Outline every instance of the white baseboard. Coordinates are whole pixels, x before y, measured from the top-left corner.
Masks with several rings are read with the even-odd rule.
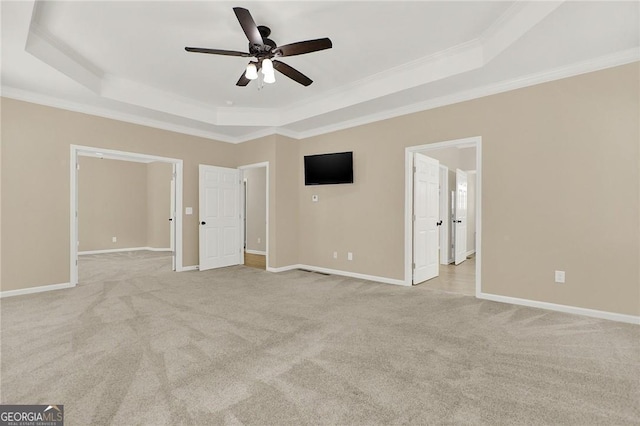
[[[245,249],[245,252],[249,254],[262,255],[266,256],[266,251],[262,251],[254,250]]]
[[[267,266],[266,269],[269,272],[277,273],[284,272],[292,270],[299,269],[303,267],[303,266],[298,264],[296,265],[290,265],[282,267],[271,267]]]
[[[177,269],[177,273],[178,272],[192,271],[199,270],[199,265],[192,265],[190,266],[184,266],[180,268]]]
[[[78,252],[78,255],[103,254],[108,253],[124,252],[137,251],[150,251],[165,252],[165,251],[169,252],[173,251],[169,248],[164,248],[142,247],[134,247],[132,248],[106,249],[102,250],[98,250],[82,251]]]
[[[477,293],[476,298],[498,302],[519,305],[567,313],[627,323],[640,325],[640,316],[629,315],[578,307],[570,306],[519,298],[482,293]]]
[[[467,251],[466,256],[467,257],[471,255],[476,253],[476,250],[474,249]]]
[[[342,276],[366,280],[388,284],[407,286],[404,280],[401,280],[383,277],[369,275],[339,270],[332,269],[308,265],[298,264],[296,265],[292,265],[276,268],[267,267],[267,271],[272,272],[282,272],[297,269],[303,269],[323,273]]]
[[[0,298],[16,296],[37,293],[68,288],[75,287],[75,285],[68,283],[63,283],[59,284],[56,284],[40,286],[14,290],[0,291]]]

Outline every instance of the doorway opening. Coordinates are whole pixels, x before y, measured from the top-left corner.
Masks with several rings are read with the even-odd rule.
[[[431,287],[446,291],[477,296],[481,293],[481,177],[481,137],[467,138],[409,147],[405,151],[405,285],[415,285],[423,282]]]
[[[243,184],[241,199],[243,218],[242,234],[241,241],[243,245],[242,260],[243,265],[266,270],[269,264],[269,162],[263,162],[239,167]]]
[[[161,245],[166,247],[157,247],[158,251],[164,251],[170,253],[172,271],[183,271],[182,258],[182,217],[178,213],[182,211],[183,169],[182,160],[157,156],[113,150],[94,147],[71,145],[70,178],[70,279],[73,286],[77,285],[79,280],[78,267],[78,254],[110,253],[122,251],[155,249],[151,245]],[[145,179],[153,179],[157,175],[164,174],[171,179],[161,182],[157,187],[160,194],[170,194],[168,202],[165,198],[161,213],[155,210],[152,218],[154,223],[161,221],[167,225],[162,226],[162,231],[151,243],[147,242],[143,247],[138,244],[123,244],[128,247],[116,248],[111,247],[120,247],[124,241],[118,241],[118,235],[108,237],[113,246],[105,246],[102,240],[106,237],[97,232],[95,238],[100,241],[101,246],[91,241],[92,235],[87,229],[83,229],[84,241],[80,241],[80,215],[89,213],[79,210],[80,179],[79,174],[80,164],[83,159],[89,164],[92,160],[118,160],[118,164],[126,166],[141,162],[145,167]],[[122,211],[133,207],[127,199],[123,193],[123,198],[118,200],[124,204]],[[144,195],[153,203],[161,195],[148,193]],[[152,223],[147,224],[144,217],[140,223],[133,226],[142,227],[152,226]],[[121,237],[128,238],[125,232]],[[92,250],[92,243],[97,249]],[[86,194],[91,194],[90,188]],[[155,240],[163,242],[156,244]]]

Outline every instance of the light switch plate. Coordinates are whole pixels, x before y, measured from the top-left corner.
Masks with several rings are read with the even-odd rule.
[[[193,214],[193,210],[192,207],[186,207],[185,210],[185,214],[187,215],[191,215]]]
[[[555,282],[558,283],[565,283],[565,271],[561,271],[557,270],[555,272]]]

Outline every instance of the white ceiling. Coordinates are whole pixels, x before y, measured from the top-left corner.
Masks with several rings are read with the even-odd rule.
[[[640,2],[516,1],[435,1],[247,2],[151,2],[89,1],[57,2],[2,2],[2,95],[10,97],[230,142],[239,142],[275,132],[299,138],[564,77],[640,60]],[[271,37],[279,44],[330,36],[333,49],[282,59],[315,80],[306,88],[277,73],[277,83],[260,88],[257,80],[243,88],[234,85],[247,64],[246,58],[186,53],[185,46],[247,51],[247,40],[231,8],[238,6],[249,8],[257,24],[272,27]]]

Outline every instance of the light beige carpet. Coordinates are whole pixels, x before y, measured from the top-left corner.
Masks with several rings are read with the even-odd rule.
[[[1,402],[16,404],[64,404],[67,425],[112,424],[118,425],[241,424],[335,425],[418,424],[554,424],[591,425],[640,424],[640,327],[481,300],[432,290],[425,286],[408,288],[298,271],[276,274],[241,266],[206,272],[172,273],[166,255],[143,253],[122,253],[81,257],[81,284],[74,289],[1,299]]]

